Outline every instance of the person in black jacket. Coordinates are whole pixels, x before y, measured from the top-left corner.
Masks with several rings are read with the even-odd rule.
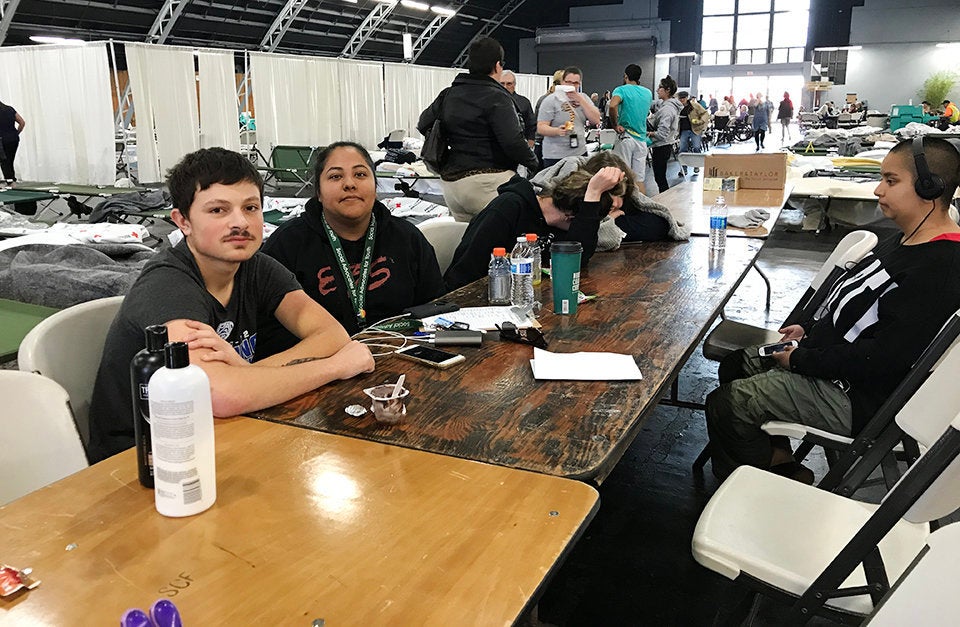
[[[784,341],[798,340],[800,345],[761,359],[755,346],[731,353],[721,362],[719,370],[720,387],[706,398],[706,414],[713,471],[721,480],[738,465],[749,464],[812,484],[813,474],[794,460],[787,438],[769,437],[760,426],[770,420],[795,422],[842,435],[856,435],[898,385],[947,319],[960,307],[960,228],[947,213],[960,178],[960,144],[927,137],[923,142],[928,169],[943,180],[939,197],[923,199],[916,191],[917,170],[910,139],[897,145],[882,162],[880,183],[875,190],[881,210],[901,231],[878,244],[874,251],[841,276],[833,285],[826,301],[810,319],[781,329]]]
[[[25,126],[25,119],[12,107],[0,101],[0,173],[3,179],[16,180],[14,162],[19,144],[21,134]]]
[[[293,273],[307,295],[320,304],[352,334],[382,319],[400,314],[405,308],[426,303],[446,292],[434,250],[417,227],[403,219],[392,216],[387,208],[377,200],[374,166],[369,153],[360,145],[350,142],[336,142],[318,153],[313,177],[318,196],[307,201],[304,214],[281,225],[263,245],[263,252],[274,258]],[[259,332],[257,356],[283,351],[295,339],[279,324],[271,323]]]
[[[524,136],[513,99],[499,82],[502,70],[503,48],[493,38],[482,38],[471,44],[468,60],[469,73],[458,75],[450,87],[446,89],[421,113],[417,126],[420,133],[425,135],[439,118],[450,148],[440,173],[445,201],[455,219],[465,222],[478,213],[496,196],[498,187],[514,175],[519,164],[531,171],[537,171],[538,163]]]
[[[516,92],[516,77],[515,73],[509,70],[504,70],[501,75],[500,82],[503,86],[510,94],[516,105],[519,118],[522,123],[524,134],[530,147],[534,147],[534,141],[536,136],[537,124],[536,116],[531,103],[525,96]]]
[[[452,290],[478,279],[486,275],[492,250],[496,247],[512,249],[518,236],[528,233],[537,233],[541,242],[560,241],[579,241],[583,246],[581,265],[586,265],[596,248],[600,221],[608,212],[621,208],[624,198],[632,193],[633,179],[622,169],[615,167],[602,167],[594,174],[580,168],[551,187],[536,190],[531,183],[517,175],[499,188],[499,195],[479,214],[469,224],[453,256],[453,260],[444,277],[448,289]],[[544,259],[548,258],[549,250],[545,250]]]

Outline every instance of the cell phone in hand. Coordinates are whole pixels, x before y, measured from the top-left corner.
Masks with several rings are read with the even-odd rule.
[[[450,367],[465,360],[464,356],[420,345],[412,345],[396,351],[397,356],[439,369],[445,369]]]
[[[775,353],[783,351],[790,347],[798,347],[798,340],[789,340],[791,341],[782,342],[760,346],[758,350],[759,357],[770,357]]]

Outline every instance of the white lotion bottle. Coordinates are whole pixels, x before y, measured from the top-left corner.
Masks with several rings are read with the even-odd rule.
[[[165,350],[165,365],[154,373],[149,382],[149,399],[154,470],[155,498],[156,510],[164,516],[183,517],[197,514],[210,508],[216,500],[216,484],[214,427],[209,379],[201,368],[190,364],[188,346],[183,342],[167,343]]]

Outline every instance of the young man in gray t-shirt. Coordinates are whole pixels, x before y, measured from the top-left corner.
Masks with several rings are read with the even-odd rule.
[[[144,327],[164,323],[170,342],[188,342],[191,363],[200,366],[209,376],[214,416],[232,416],[279,404],[328,383],[374,370],[374,361],[366,345],[351,341],[341,324],[303,291],[293,275],[275,260],[258,252],[263,237],[262,178],[246,157],[218,147],[189,153],[169,172],[168,183],[175,207],[170,215],[185,237],[176,247],[162,251],[149,261],[126,297],[109,330],[91,402],[90,417],[91,439],[86,452],[92,464],[134,445],[130,361],[144,346]],[[254,363],[258,323],[272,315],[301,341],[288,350]]]

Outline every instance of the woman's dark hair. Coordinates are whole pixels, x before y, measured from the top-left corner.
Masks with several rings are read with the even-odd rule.
[[[263,178],[249,159],[239,153],[219,147],[196,150],[184,156],[167,174],[167,185],[174,205],[185,217],[189,217],[189,211],[197,191],[208,189],[213,184],[231,185],[244,181],[257,185],[262,202],[263,194]]]
[[[678,86],[675,80],[669,75],[660,80],[659,86],[665,89],[668,93],[671,98],[677,92]]]
[[[375,165],[368,151],[361,145],[355,142],[347,141],[339,141],[317,150],[313,158],[314,162],[312,177],[315,192],[319,197],[320,183],[320,177],[328,159],[335,150],[341,148],[351,148],[359,152],[370,169],[374,177],[374,182],[376,185],[376,170]]]
[[[467,66],[470,74],[486,76],[494,72],[497,62],[502,63],[504,58],[504,50],[500,43],[495,39],[488,37],[484,37],[473,42],[470,46],[468,56]]]

